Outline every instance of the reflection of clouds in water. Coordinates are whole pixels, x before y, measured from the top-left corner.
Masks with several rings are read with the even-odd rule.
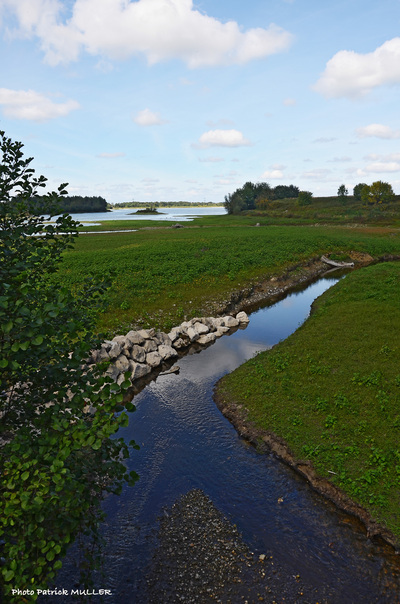
[[[247,360],[253,357],[255,353],[267,348],[268,346],[261,342],[255,342],[248,339],[228,337],[224,336],[220,340],[206,350],[202,352],[202,361],[200,365],[197,354],[191,355],[180,361],[181,370],[187,379],[194,381],[215,378],[217,379],[224,374],[232,371]]]
[[[282,301],[282,307],[286,308],[290,308],[294,306],[295,304],[295,300],[291,297],[289,297]]]

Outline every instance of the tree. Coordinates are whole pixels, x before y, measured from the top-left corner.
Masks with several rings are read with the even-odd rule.
[[[100,516],[100,501],[104,491],[120,492],[124,480],[132,485],[138,476],[128,473],[121,460],[129,455],[129,449],[136,446],[133,441],[128,446],[121,438],[109,439],[129,419],[122,406],[123,390],[131,384],[127,381],[120,387],[104,376],[105,367],[84,364],[91,350],[99,346],[100,338],[94,335],[95,310],[100,308],[107,283],[88,280],[77,294],[53,284],[51,280],[64,251],[71,246],[77,234],[77,223],[67,215],[60,216],[53,224],[45,225],[42,217],[32,212],[32,200],[46,183],[44,176],[36,178],[30,165],[32,158],[24,159],[21,143],[13,142],[0,130],[0,462],[0,540],[4,541],[0,589],[10,602],[21,602],[20,596],[11,596],[12,585],[22,589],[43,588],[53,579],[68,546],[81,530],[95,538]],[[58,190],[42,197],[43,206],[50,215],[57,216],[66,185],[61,185]],[[132,403],[125,403],[125,409],[134,410]]]
[[[273,189],[274,199],[289,199],[298,197],[300,191],[298,187],[294,185],[278,185]]]
[[[313,193],[309,191],[300,191],[297,199],[298,201],[298,205],[302,206],[309,205],[312,203],[312,199]]]
[[[366,186],[362,188],[361,194],[361,198],[364,204],[376,205],[388,203],[394,199],[394,194],[391,184],[381,181],[374,181],[370,186]]]
[[[369,186],[365,183],[358,183],[353,189],[353,195],[355,200],[357,201],[361,201],[361,194],[364,187],[368,187]]]
[[[344,184],[343,184],[339,186],[337,194],[342,203],[346,202],[345,201],[345,199],[348,194],[348,190]]]

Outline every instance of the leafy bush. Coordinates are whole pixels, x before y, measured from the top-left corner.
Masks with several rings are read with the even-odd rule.
[[[53,225],[45,225],[43,217],[31,214],[30,200],[47,181],[43,176],[36,178],[30,166],[31,159],[23,159],[22,144],[13,142],[0,131],[0,374],[0,540],[4,541],[0,591],[11,602],[19,602],[21,597],[12,595],[12,588],[26,589],[43,588],[53,579],[68,546],[82,530],[95,539],[100,516],[99,505],[103,490],[118,492],[126,479],[132,485],[137,475],[128,475],[121,459],[129,455],[129,447],[120,439],[110,439],[120,426],[128,423],[127,413],[116,414],[116,409],[123,401],[122,389],[101,376],[104,368],[82,365],[92,348],[101,343],[93,334],[95,309],[99,308],[107,283],[90,280],[80,286],[80,296],[73,295],[69,289],[51,283],[49,275],[56,271],[63,251],[70,247],[77,234],[77,224],[67,215],[59,217]],[[65,193],[65,185],[61,185],[58,190],[45,196],[47,211],[54,215],[58,213],[57,204]],[[134,410],[133,404],[127,403],[125,409]]]

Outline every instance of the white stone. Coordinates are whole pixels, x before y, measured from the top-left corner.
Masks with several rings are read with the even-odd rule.
[[[219,326],[221,327],[218,327],[215,333],[216,337],[219,337],[223,335],[228,332],[229,332],[229,328],[224,326]]]
[[[237,327],[239,325],[239,321],[235,318],[231,316],[228,315],[223,317],[224,326],[228,327],[229,328]]]
[[[178,355],[176,351],[173,347],[165,345],[160,345],[158,348],[158,352],[164,361],[165,360],[175,357],[179,356]]]
[[[133,345],[131,350],[130,353],[131,358],[135,361],[141,363],[145,362],[146,358],[146,352],[143,347],[142,347],[138,345]]]
[[[158,366],[162,363],[162,358],[160,354],[156,351],[152,352],[151,352],[146,355],[146,362],[149,366],[153,368]]]
[[[118,342],[111,341],[111,346],[108,352],[108,354],[110,359],[115,359],[121,354],[122,348],[121,344]]]
[[[149,373],[150,373],[151,369],[148,364],[136,363],[131,361],[131,379],[134,380],[143,377]]]
[[[198,339],[200,335],[194,328],[195,327],[189,327],[187,330],[187,334],[188,336],[192,342],[197,340]]]
[[[145,342],[143,341],[145,340],[143,336],[139,334],[139,332],[133,330],[129,332],[128,332],[125,337],[128,342],[132,345],[137,344],[137,345],[141,345]]]
[[[243,311],[241,311],[236,315],[236,319],[240,322],[238,323],[249,323],[249,319],[247,314]]]
[[[193,326],[193,327],[197,332],[200,335],[206,334],[209,332],[209,328],[207,326],[200,322],[196,322]]]
[[[118,370],[119,372],[123,373],[129,370],[130,368],[130,364],[128,359],[125,355],[121,355],[116,359],[115,364],[115,366]]]
[[[197,343],[204,345],[209,344],[207,343],[213,342],[215,341],[217,337],[215,333],[206,333],[208,334],[201,335],[197,341]]]
[[[143,349],[145,352],[146,353],[157,351],[158,346],[157,346],[156,342],[152,339],[149,339],[145,341],[143,345]]]

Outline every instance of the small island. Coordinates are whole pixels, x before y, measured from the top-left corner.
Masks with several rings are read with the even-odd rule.
[[[139,209],[135,212],[130,213],[130,215],[139,214],[163,214],[163,212],[159,212],[158,210],[153,207],[145,207],[147,208]]]

